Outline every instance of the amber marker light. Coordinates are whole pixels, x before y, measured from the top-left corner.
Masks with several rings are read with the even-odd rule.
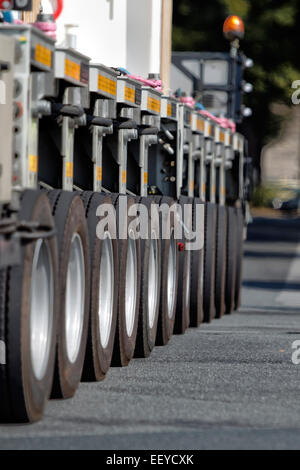
[[[223,27],[223,31],[224,35],[228,40],[233,41],[236,39],[243,39],[245,31],[244,23],[240,17],[233,15],[228,17],[227,17],[224,23]]]

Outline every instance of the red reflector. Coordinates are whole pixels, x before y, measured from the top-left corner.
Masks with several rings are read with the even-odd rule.
[[[184,243],[180,242],[178,244],[178,249],[181,253],[182,252],[185,250],[185,246]]]

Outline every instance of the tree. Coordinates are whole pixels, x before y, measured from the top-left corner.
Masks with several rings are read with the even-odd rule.
[[[292,106],[291,97],[294,91],[291,87],[294,80],[300,79],[300,54],[298,50],[300,15],[300,2],[296,0],[234,0],[213,0],[205,2],[199,2],[192,0],[174,0],[174,11],[173,50],[178,51],[228,51],[229,45],[222,35],[222,25],[227,15],[234,14],[241,16],[245,23],[246,29],[245,39],[241,42],[241,46],[246,55],[254,60],[254,67],[247,72],[247,78],[254,86],[254,91],[245,101],[253,110],[253,117],[245,120],[242,128],[250,139],[251,153],[257,166],[259,165],[261,147],[278,134],[283,118],[272,113],[271,104],[277,102]]]

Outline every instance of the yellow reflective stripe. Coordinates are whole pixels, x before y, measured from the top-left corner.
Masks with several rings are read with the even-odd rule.
[[[96,177],[97,181],[102,181],[102,167],[100,167],[98,166],[96,170]]]
[[[65,59],[65,74],[66,76],[76,80],[79,81],[80,81],[80,75],[81,69],[80,65],[68,59]]]
[[[130,88],[127,86],[125,86],[125,90],[124,97],[126,101],[131,101],[129,102],[135,103],[135,89],[131,88]]]
[[[155,112],[160,113],[161,109],[161,104],[160,100],[158,100],[150,96],[148,96],[147,105],[147,109]]]
[[[35,61],[44,65],[48,67],[51,67],[52,65],[52,51],[44,46],[40,44],[36,44],[35,55]]]
[[[107,77],[100,74],[98,74],[98,89],[101,91],[103,91],[110,94],[114,96],[116,96],[117,88],[117,82]]]
[[[197,130],[202,130],[200,131],[204,132],[204,122],[200,119],[198,117],[197,122]]]
[[[38,157],[35,155],[29,155],[29,171],[32,173],[37,173],[38,171]]]
[[[69,178],[73,178],[74,168],[74,166],[72,162],[67,162],[66,165],[66,177]]]

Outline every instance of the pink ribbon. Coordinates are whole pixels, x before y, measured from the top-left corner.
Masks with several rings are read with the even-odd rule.
[[[192,108],[194,107],[196,102],[195,101],[192,97],[180,97],[180,101],[188,106]]]
[[[56,40],[56,35],[57,27],[56,23],[52,22],[35,22],[34,24],[33,22],[33,26],[45,33],[48,36],[55,40]]]
[[[162,91],[162,81],[160,80],[156,80],[146,79],[137,75],[131,74],[127,76],[128,77],[140,82],[146,86],[152,87],[158,91]]]
[[[200,110],[202,111],[199,111],[202,115],[207,117],[216,122],[224,128],[227,128],[234,132],[236,131],[236,124],[232,121],[226,118],[218,118],[209,112],[205,110]]]

